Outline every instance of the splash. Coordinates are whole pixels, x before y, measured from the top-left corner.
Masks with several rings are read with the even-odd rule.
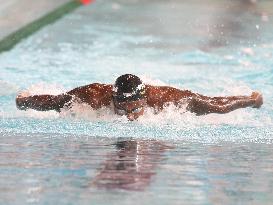
[[[27,89],[23,92],[25,92],[29,95],[33,95],[40,94],[38,95],[46,94],[57,95],[62,93],[66,91],[65,90],[61,85],[55,84],[48,84],[44,82],[43,82],[36,84],[32,85]]]

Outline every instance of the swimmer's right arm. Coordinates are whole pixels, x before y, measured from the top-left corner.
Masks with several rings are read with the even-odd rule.
[[[16,98],[16,104],[17,108],[21,110],[32,109],[40,111],[44,111],[53,110],[60,112],[60,109],[71,103],[73,96],[67,94],[53,95],[36,95],[26,96],[19,94]]]
[[[60,108],[67,107],[72,104],[73,101],[78,100],[84,103],[90,104],[94,108],[96,108],[96,103],[95,105],[94,100],[101,99],[103,94],[112,90],[111,86],[95,83],[92,84],[75,88],[72,90],[62,94],[58,95],[31,95],[26,91],[20,93],[16,98],[16,104],[18,109],[23,110],[30,109],[34,109],[40,111],[45,111],[54,110],[60,112]],[[104,92],[96,92],[101,90],[106,91]]]

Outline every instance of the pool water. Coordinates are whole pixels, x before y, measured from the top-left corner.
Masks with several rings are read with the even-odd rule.
[[[247,1],[217,1],[211,0],[201,1],[127,1],[123,0],[113,1],[100,0],[88,6],[81,8],[23,41],[10,51],[0,54],[0,204],[152,204],[272,204],[273,198],[273,101],[273,41],[272,37],[273,19],[273,4],[269,1],[259,1],[255,4]],[[160,114],[154,115],[150,109],[138,121],[130,122],[107,109],[95,111],[84,105],[74,105],[72,110],[59,113],[54,112],[20,111],[16,109],[15,98],[18,91],[25,90],[32,94],[57,94],[91,82],[112,83],[120,74],[132,73],[141,77],[146,83],[158,85],[169,85],[182,89],[187,89],[209,96],[240,95],[250,95],[252,91],[257,90],[263,93],[264,103],[261,109],[240,109],[224,115],[214,114],[198,116],[170,106]]]

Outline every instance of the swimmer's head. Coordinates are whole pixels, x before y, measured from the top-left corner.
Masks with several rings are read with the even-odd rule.
[[[117,78],[114,85],[113,86],[113,99],[115,110],[116,113],[120,115],[126,115],[129,120],[133,120],[136,119],[144,113],[144,106],[146,106],[147,100],[146,98],[145,87],[144,83],[142,82],[140,78],[134,75],[130,74],[126,74]]]
[[[134,101],[139,100],[145,98],[145,86],[144,84],[139,77],[136,76],[131,74],[126,74],[117,78],[113,87],[113,97],[116,101],[121,102],[130,101]]]

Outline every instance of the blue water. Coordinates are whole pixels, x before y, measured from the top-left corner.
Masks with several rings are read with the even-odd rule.
[[[0,204],[132,204],[150,204],[156,202],[160,204],[272,204],[273,188],[272,148],[273,138],[273,42],[272,35],[273,21],[272,2],[264,1],[252,5],[242,1],[231,2],[219,1],[193,1],[189,2],[171,1],[108,1],[100,0],[89,6],[81,8],[55,23],[46,27],[22,42],[10,51],[0,54],[0,188]],[[161,85],[169,85],[211,96],[232,95],[248,95],[255,90],[261,91],[265,99],[261,109],[240,109],[224,115],[212,114],[198,117],[190,113],[170,107],[156,116],[149,109],[138,121],[128,122],[126,118],[117,116],[110,110],[104,109],[96,111],[81,105],[75,105],[72,110],[59,113],[54,112],[20,111],[16,109],[14,98],[19,91],[26,90],[31,94],[41,94],[46,93],[57,94],[76,87],[94,82],[111,83],[120,75],[126,73],[133,73],[140,76],[146,83]]]

